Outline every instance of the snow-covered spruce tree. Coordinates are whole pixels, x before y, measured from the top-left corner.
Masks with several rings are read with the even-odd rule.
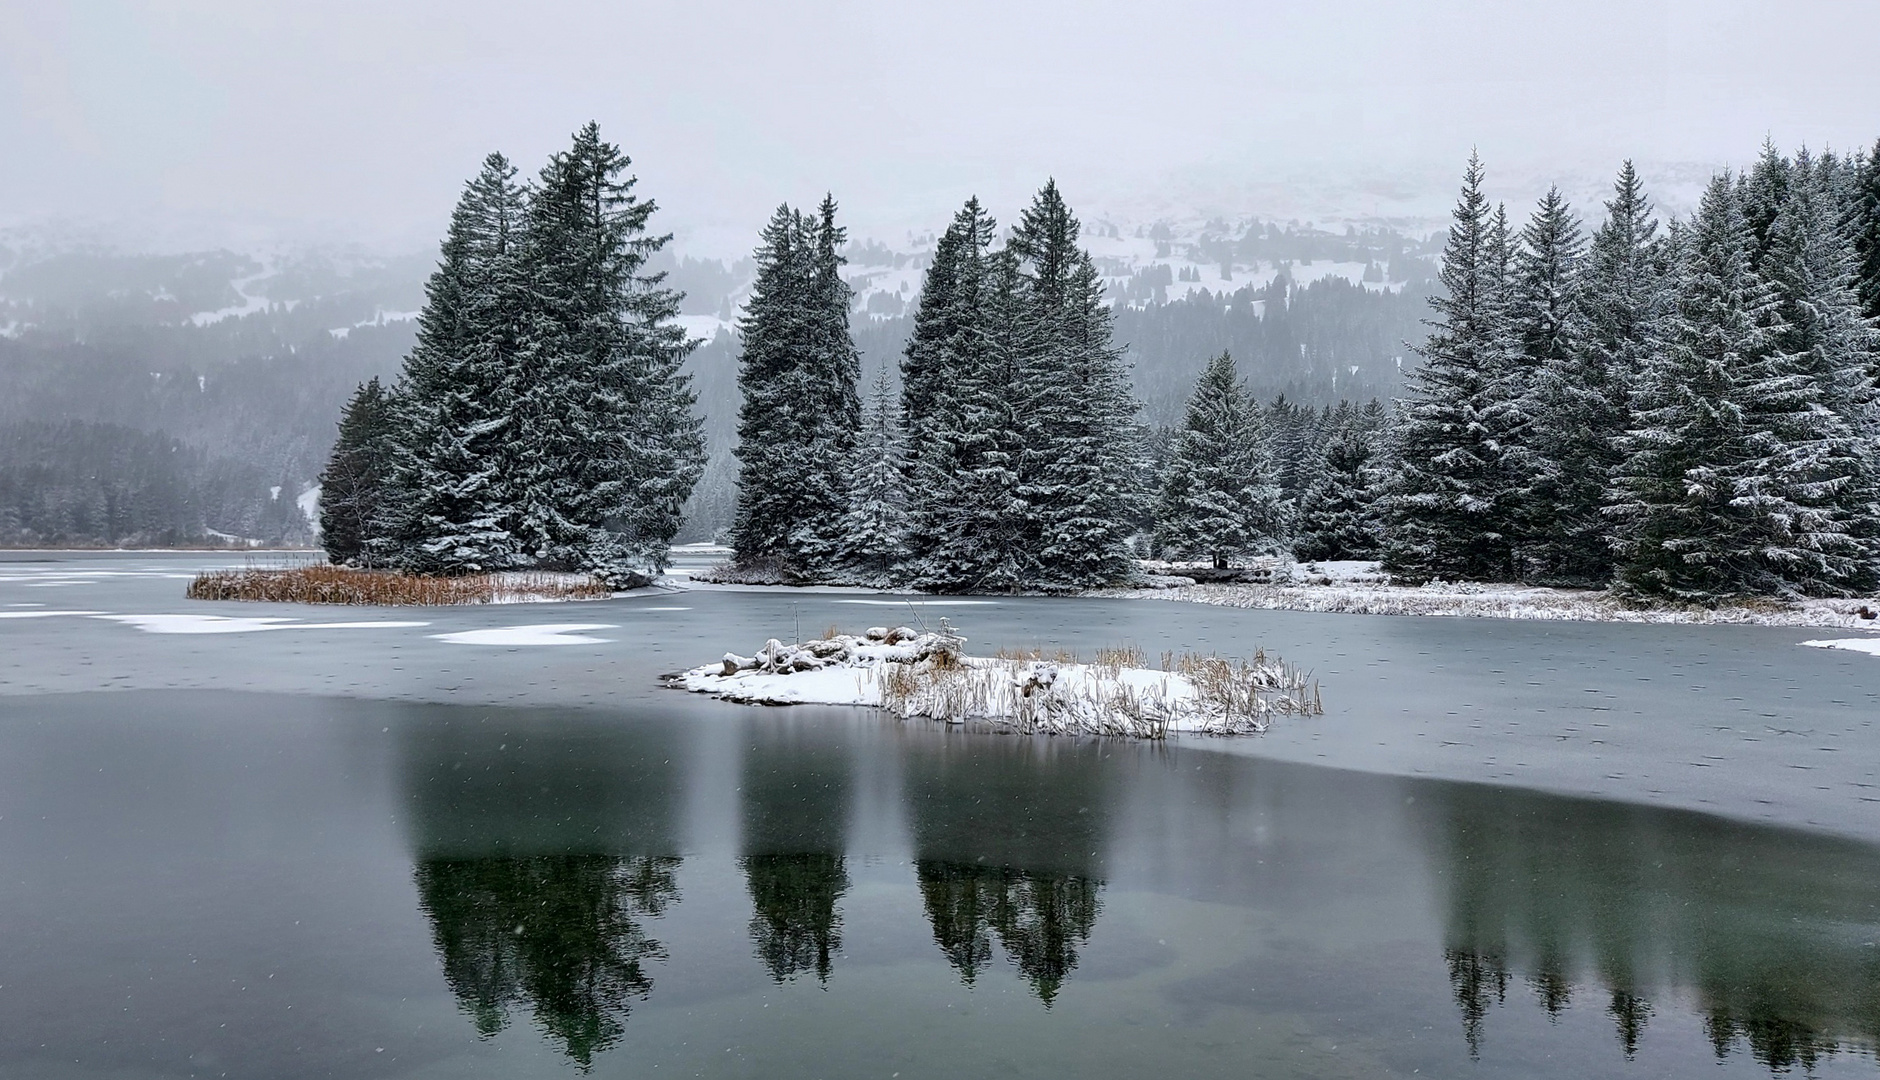
[[[891,583],[907,551],[909,520],[903,472],[904,454],[898,407],[885,369],[876,380],[857,436],[845,487],[849,502],[843,526],[841,560],[845,576],[867,585],[884,586]]]
[[[1746,226],[1751,234],[1750,259],[1752,268],[1759,270],[1771,244],[1774,223],[1789,195],[1792,179],[1790,173],[1791,163],[1783,157],[1770,138],[1766,137],[1756,162],[1749,171],[1738,177],[1738,196]]]
[[[1755,240],[1741,211],[1738,186],[1725,174],[1708,185],[1695,219],[1686,227],[1674,229],[1669,242],[1676,260],[1675,302],[1665,317],[1661,347],[1651,353],[1633,391],[1632,426],[1617,442],[1623,458],[1615,474],[1607,512],[1616,523],[1617,591],[1622,595],[1710,603],[1727,596],[1772,591],[1775,585],[1758,555],[1762,542],[1751,514],[1739,500],[1737,486],[1751,460],[1751,416],[1759,370],[1767,367],[1776,316],[1774,294],[1749,265]]]
[[[738,381],[742,396],[736,453],[739,460],[738,505],[731,538],[736,560],[742,566],[781,575],[801,573],[790,542],[796,523],[796,491],[786,472],[795,465],[787,456],[804,441],[807,379],[800,360],[807,353],[811,246],[810,228],[800,213],[780,205],[763,231],[755,254],[756,278],[738,325],[742,340]]]
[[[1846,234],[1835,164],[1814,159],[1805,149],[1789,164],[1787,197],[1771,227],[1761,275],[1773,286],[1778,318],[1772,350],[1752,398],[1753,457],[1738,485],[1738,499],[1757,515],[1765,570],[1787,590],[1808,594],[1830,594],[1873,587],[1880,553],[1880,464],[1872,426],[1875,364],[1880,360],[1880,335],[1861,311],[1854,280],[1854,254]]]
[[[847,260],[841,254],[847,232],[836,224],[836,202],[827,194],[812,220],[807,310],[808,350],[802,361],[812,411],[797,476],[800,497],[790,546],[803,567],[814,577],[824,578],[840,569],[850,499],[845,487],[862,418],[859,393],[860,357],[852,336],[850,316],[854,293],[840,273]]]
[[[1295,557],[1304,560],[1365,560],[1378,558],[1383,540],[1384,476],[1378,465],[1374,430],[1369,430],[1354,416],[1338,426],[1323,447],[1323,465],[1313,486],[1305,493],[1297,512]]]
[[[1484,172],[1479,158],[1472,154],[1448,235],[1440,276],[1443,289],[1429,300],[1438,317],[1428,322],[1432,332],[1419,350],[1425,362],[1410,372],[1408,396],[1400,402],[1393,439],[1397,465],[1392,484],[1385,564],[1394,572],[1412,580],[1443,576],[1485,580],[1508,580],[1512,575],[1516,503],[1505,455],[1522,387],[1511,385],[1504,277],[1507,247],[1503,215],[1492,214],[1481,188]]]
[[[917,584],[941,591],[1000,591],[1036,587],[1042,576],[1036,544],[1031,531],[1035,523],[1022,484],[1023,459],[1031,426],[1025,413],[1031,387],[1027,380],[1043,343],[1015,253],[1009,248],[987,255],[983,264],[980,333],[971,319],[962,317],[959,376],[947,394],[938,441],[947,448],[954,474],[935,479],[943,526],[951,535],[935,547]]]
[[[1620,458],[1615,440],[1626,430],[1629,381],[1643,369],[1657,346],[1657,325],[1667,302],[1667,282],[1651,207],[1635,169],[1629,160],[1622,165],[1606,215],[1583,258],[1576,300],[1578,334],[1568,335],[1568,349],[1541,369],[1532,445],[1545,468],[1536,498],[1549,508],[1551,523],[1530,532],[1527,575],[1543,584],[1598,587],[1610,582],[1614,565],[1611,540],[1612,522],[1604,512],[1607,486]]]
[[[1600,365],[1588,370],[1581,302],[1581,264],[1586,250],[1579,223],[1559,191],[1551,187],[1522,231],[1510,293],[1509,320],[1518,359],[1526,380],[1518,452],[1509,457],[1512,471],[1526,474],[1526,484],[1518,486],[1521,524],[1517,545],[1517,571],[1524,580],[1588,586],[1604,584],[1611,572],[1600,509],[1606,477],[1602,463],[1585,459],[1613,435],[1610,393]],[[1589,477],[1583,474],[1589,466],[1599,470]]]
[[[1022,293],[1038,338],[1018,381],[1024,392],[1025,449],[1019,469],[1037,575],[1031,585],[1048,591],[1068,591],[1130,581],[1137,572],[1127,541],[1136,512],[1140,466],[1134,402],[1121,354],[1112,341],[1113,316],[1105,301],[1103,282],[1086,252],[1078,247],[1079,225],[1053,182],[1048,182],[1023,214],[1008,247],[1020,261]]]
[[[1240,385],[1232,356],[1225,352],[1211,361],[1198,380],[1187,407],[1186,420],[1177,433],[1175,449],[1157,511],[1156,548],[1170,558],[1209,558],[1216,567],[1226,567],[1231,558],[1250,553],[1270,554],[1281,549],[1287,517],[1269,437],[1257,408]]]
[[[333,564],[374,565],[374,553],[383,534],[385,512],[394,459],[395,405],[376,377],[359,386],[341,413],[336,442],[320,480],[319,508],[322,546]]]
[[[1864,315],[1870,319],[1880,319],[1880,139],[1866,155],[1853,157],[1850,170],[1853,174],[1850,229],[1856,261],[1855,269],[1856,285]]]
[[[542,171],[529,201],[523,258],[532,300],[518,360],[513,468],[520,548],[536,567],[588,571],[624,579],[664,567],[685,500],[704,468],[701,424],[693,415],[694,396],[680,366],[693,345],[676,322],[679,294],[663,286],[663,274],[646,272],[646,261],[671,239],[646,232],[655,204],[631,194],[636,179],[624,174],[631,162],[590,123]]]
[[[516,170],[501,154],[491,154],[467,186],[453,213],[439,265],[428,280],[416,344],[404,363],[398,399],[399,428],[392,483],[398,510],[385,538],[386,563],[423,573],[454,573],[511,568],[524,562],[514,531],[518,517],[515,495],[508,482],[517,357],[528,303],[521,256],[525,193],[515,181]]]
[[[732,537],[737,564],[788,580],[812,580],[836,573],[847,502],[844,486],[860,418],[858,394],[859,358],[848,325],[851,291],[841,277],[843,231],[834,224],[835,202],[827,198],[814,218],[781,205],[764,231],[756,255],[759,273],[740,325],[744,343],[740,359],[739,504]]]

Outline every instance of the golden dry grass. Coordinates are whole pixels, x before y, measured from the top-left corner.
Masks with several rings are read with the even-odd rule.
[[[209,571],[198,575],[186,590],[190,599],[386,606],[436,606],[491,603],[529,599],[599,599],[611,595],[611,587],[592,579],[559,574],[517,572],[443,577],[315,564],[288,568],[254,568]]]

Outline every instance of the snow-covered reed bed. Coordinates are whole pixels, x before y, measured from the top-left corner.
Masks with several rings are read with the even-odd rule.
[[[1265,731],[1276,716],[1322,714],[1318,687],[1305,673],[1259,651],[1250,659],[1164,652],[1159,667],[1151,667],[1139,649],[1103,649],[1088,663],[1068,653],[1004,652],[987,658],[964,655],[964,639],[945,624],[939,633],[877,626],[860,636],[832,634],[822,640],[790,645],[772,639],[752,658],[729,653],[721,662],[667,677],[673,686],[741,702],[761,704],[819,703],[873,706],[906,718],[925,717],[952,723],[978,722],[992,728],[1019,733],[1100,735],[1160,739],[1174,732],[1249,734]]]
[[[387,606],[431,606],[597,599],[612,596],[613,588],[587,575],[540,572],[508,572],[445,577],[312,564],[294,567],[217,570],[197,574],[186,593],[192,599]]]

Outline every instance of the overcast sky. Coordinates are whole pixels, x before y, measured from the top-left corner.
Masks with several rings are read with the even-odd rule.
[[[155,235],[263,229],[392,247],[436,237],[461,184],[488,150],[503,149],[529,172],[590,117],[632,156],[644,190],[665,206],[664,226],[695,238],[749,236],[769,207],[833,191],[861,226],[927,220],[976,191],[1005,212],[1050,173],[1076,201],[1116,202],[1182,184],[1223,188],[1310,176],[1454,177],[1472,145],[1505,174],[1613,166],[1624,155],[1652,161],[1743,162],[1768,133],[1783,147],[1869,145],[1880,132],[1880,1],[1564,0],[1109,2],[544,3],[539,0],[339,3],[326,0],[137,3],[102,0],[0,0],[0,223],[60,215],[83,221],[148,221]]]

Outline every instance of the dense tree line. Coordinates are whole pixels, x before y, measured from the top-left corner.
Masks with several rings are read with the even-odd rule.
[[[689,384],[679,368],[692,346],[675,322],[679,298],[646,263],[669,239],[646,231],[655,204],[633,195],[628,159],[590,124],[527,185],[502,155],[492,154],[464,189],[427,288],[416,342],[394,387],[363,384],[348,407],[323,483],[331,486],[321,508],[324,543],[334,560],[441,574],[519,568],[578,570],[620,576],[663,567],[681,509],[702,468],[703,449]]]
[[[1422,359],[1388,423],[1380,406],[1342,406],[1317,418],[1281,400],[1261,410],[1240,389],[1224,356],[1201,377],[1183,427],[1166,437],[1157,541],[1166,555],[1215,559],[1288,548],[1300,558],[1375,558],[1404,579],[1452,578],[1614,588],[1624,596],[1706,602],[1733,595],[1832,595],[1872,589],[1880,577],[1880,165],[1876,154],[1783,156],[1768,146],[1750,172],[1713,178],[1693,218],[1660,229],[1635,169],[1626,163],[1591,238],[1558,191],[1549,191],[1520,229],[1484,194],[1481,161],[1471,158],[1445,249]]]
[[[880,390],[864,429],[855,388],[858,372],[830,200],[813,219],[782,207],[767,228],[758,252],[759,283],[742,325],[740,488],[734,543],[739,566],[773,579],[894,581],[940,591],[1015,589],[1069,590],[1129,580],[1135,566],[1126,541],[1136,525],[1142,477],[1136,410],[1099,273],[1078,242],[1079,224],[1052,182],[1028,206],[1005,246],[995,248],[996,224],[975,199],[967,202],[939,240],[901,363],[900,435]],[[871,466],[855,447],[904,457],[894,478]]]
[[[0,426],[0,546],[198,546],[254,540],[277,545],[307,543],[308,525],[295,501],[295,493],[255,465],[210,455],[175,438],[116,425],[69,421],[58,423],[22,422]]]
[[[1431,333],[1394,431],[1399,466],[1390,486],[1387,564],[1409,577],[1451,576],[1616,587],[1627,595],[1706,601],[1726,595],[1819,595],[1871,589],[1880,564],[1880,453],[1875,408],[1880,336],[1861,259],[1880,235],[1873,156],[1779,155],[1768,145],[1751,171],[1712,179],[1694,216],[1660,235],[1635,172],[1627,165],[1590,244],[1558,193],[1550,193],[1518,234],[1482,194],[1482,165],[1472,159],[1450,231]]]

